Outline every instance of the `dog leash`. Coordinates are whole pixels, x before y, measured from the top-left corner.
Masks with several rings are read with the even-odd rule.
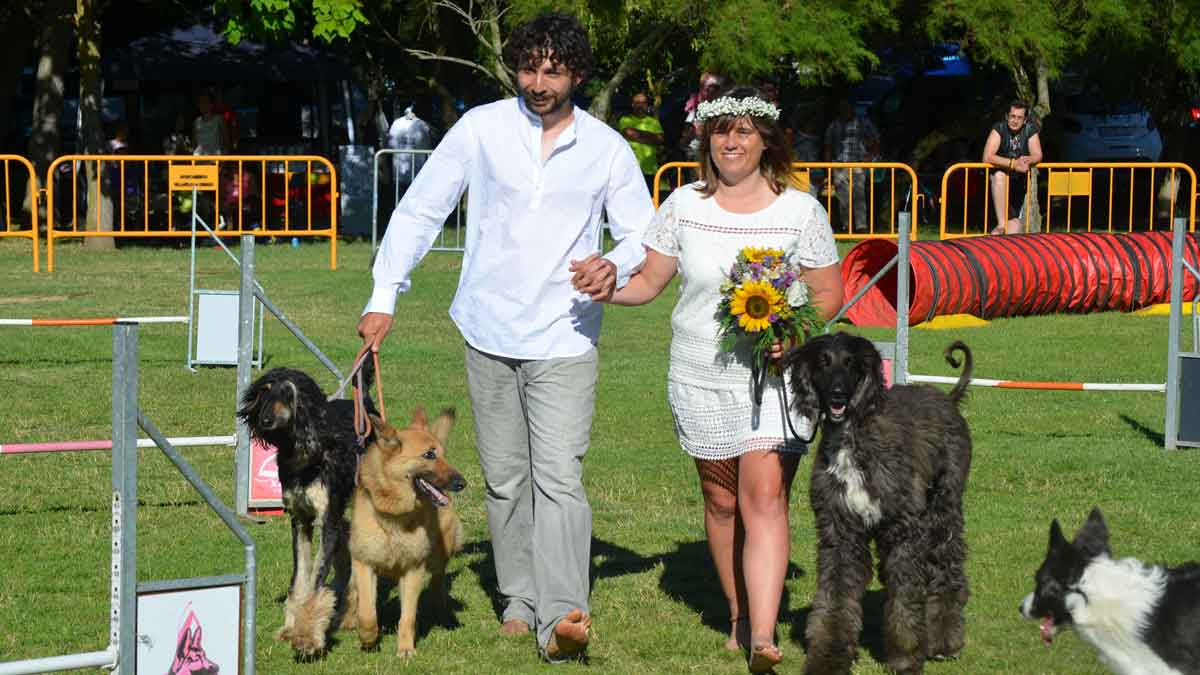
[[[341,398],[351,381],[355,382],[353,389],[354,430],[360,447],[365,447],[366,441],[373,429],[365,407],[365,400],[366,396],[362,368],[368,356],[372,357],[375,375],[376,387],[376,398],[380,421],[386,421],[386,415],[382,389],[382,375],[379,362],[378,352],[371,351],[368,345],[364,345],[355,358],[355,362],[346,378],[340,382],[336,391],[328,397],[330,401]]]
[[[783,376],[782,369],[780,375],[780,386],[783,408],[782,414],[788,430],[792,436],[806,445],[811,444],[816,435],[820,420],[820,415],[812,426],[812,432],[806,440],[796,431],[791,419],[787,390],[787,384]],[[762,358],[763,363],[759,365],[756,361],[752,361],[752,387],[755,405],[761,408],[763,394],[767,372],[769,368],[769,357],[765,353]]]

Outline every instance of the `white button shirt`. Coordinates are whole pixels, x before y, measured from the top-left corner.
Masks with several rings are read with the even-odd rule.
[[[448,131],[392,214],[373,268],[374,288],[365,312],[393,313],[397,294],[409,290],[411,271],[431,247],[468,184],[467,225],[462,271],[450,314],[468,344],[484,353],[519,359],[542,359],[583,355],[598,343],[603,307],[573,288],[569,263],[597,252],[603,210],[607,213],[608,226],[618,245],[604,257],[615,264],[619,288],[646,258],[641,237],[655,214],[639,165],[627,142],[614,130],[576,106],[571,125],[559,134],[553,153],[542,163],[542,118],[528,111],[519,96],[471,109]]]

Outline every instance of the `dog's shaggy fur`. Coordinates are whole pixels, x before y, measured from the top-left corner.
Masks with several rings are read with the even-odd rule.
[[[376,419],[376,436],[362,461],[352,517],[350,546],[353,562],[353,585],[348,596],[347,611],[356,611],[358,632],[362,649],[372,649],[378,644],[379,630],[376,606],[378,576],[397,580],[402,610],[397,630],[397,654],[402,657],[414,655],[418,598],[426,573],[432,577],[431,584],[443,609],[448,602],[445,571],[450,556],[462,548],[463,532],[449,493],[462,491],[467,481],[445,460],[447,439],[455,417],[453,409],[445,409],[430,426],[423,410],[417,407],[410,425],[400,430]]]
[[[972,455],[969,428],[958,410],[973,368],[969,349],[957,341],[946,350],[946,358],[955,368],[954,350],[966,356],[959,382],[948,395],[933,386],[901,386],[885,389],[881,356],[870,340],[844,333],[816,337],[789,353],[784,365],[790,372],[796,412],[821,421],[822,439],[812,467],[810,497],[818,536],[817,587],[807,624],[806,673],[825,675],[850,672],[862,624],[862,597],[872,576],[871,539],[875,541],[879,562],[879,577],[886,588],[885,637],[888,667],[897,673],[920,673],[927,658],[954,658],[964,645],[963,609],[968,597],[962,499]]]
[[[325,649],[329,618],[326,608],[332,608],[349,581],[348,529],[345,514],[355,488],[355,473],[361,451],[353,425],[353,402],[346,400],[329,401],[319,385],[304,371],[278,367],[262,375],[245,393],[238,414],[249,429],[251,436],[277,448],[277,461],[285,508],[291,517],[293,565],[285,609],[285,621],[276,638],[289,642],[301,656],[310,656]],[[314,555],[314,529],[320,527],[320,547]],[[331,567],[334,571],[333,591],[324,586]],[[373,374],[369,369],[364,374],[368,380]],[[374,410],[368,398],[367,408]]]
[[[1036,589],[1020,604],[1021,615],[1040,623],[1041,637],[1048,646],[1059,629],[1072,626],[1094,648],[1113,672],[1123,675],[1163,675],[1200,672],[1200,563],[1192,562],[1176,567],[1146,564],[1134,558],[1112,560],[1107,526],[1099,509],[1095,507],[1072,541],[1067,541],[1057,520],[1052,521],[1046,558],[1035,575]]]

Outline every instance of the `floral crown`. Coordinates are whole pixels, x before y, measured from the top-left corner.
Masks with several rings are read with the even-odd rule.
[[[781,112],[775,105],[755,96],[750,96],[739,99],[725,96],[716,99],[699,103],[696,110],[695,120],[701,123],[714,118],[724,116],[741,117],[745,116],[762,117],[777,121]]]

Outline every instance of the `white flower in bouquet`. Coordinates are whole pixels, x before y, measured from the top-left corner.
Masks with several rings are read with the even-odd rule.
[[[793,307],[799,307],[805,304],[808,299],[807,288],[805,283],[800,280],[795,280],[788,288],[786,292],[786,299],[789,305]]]

